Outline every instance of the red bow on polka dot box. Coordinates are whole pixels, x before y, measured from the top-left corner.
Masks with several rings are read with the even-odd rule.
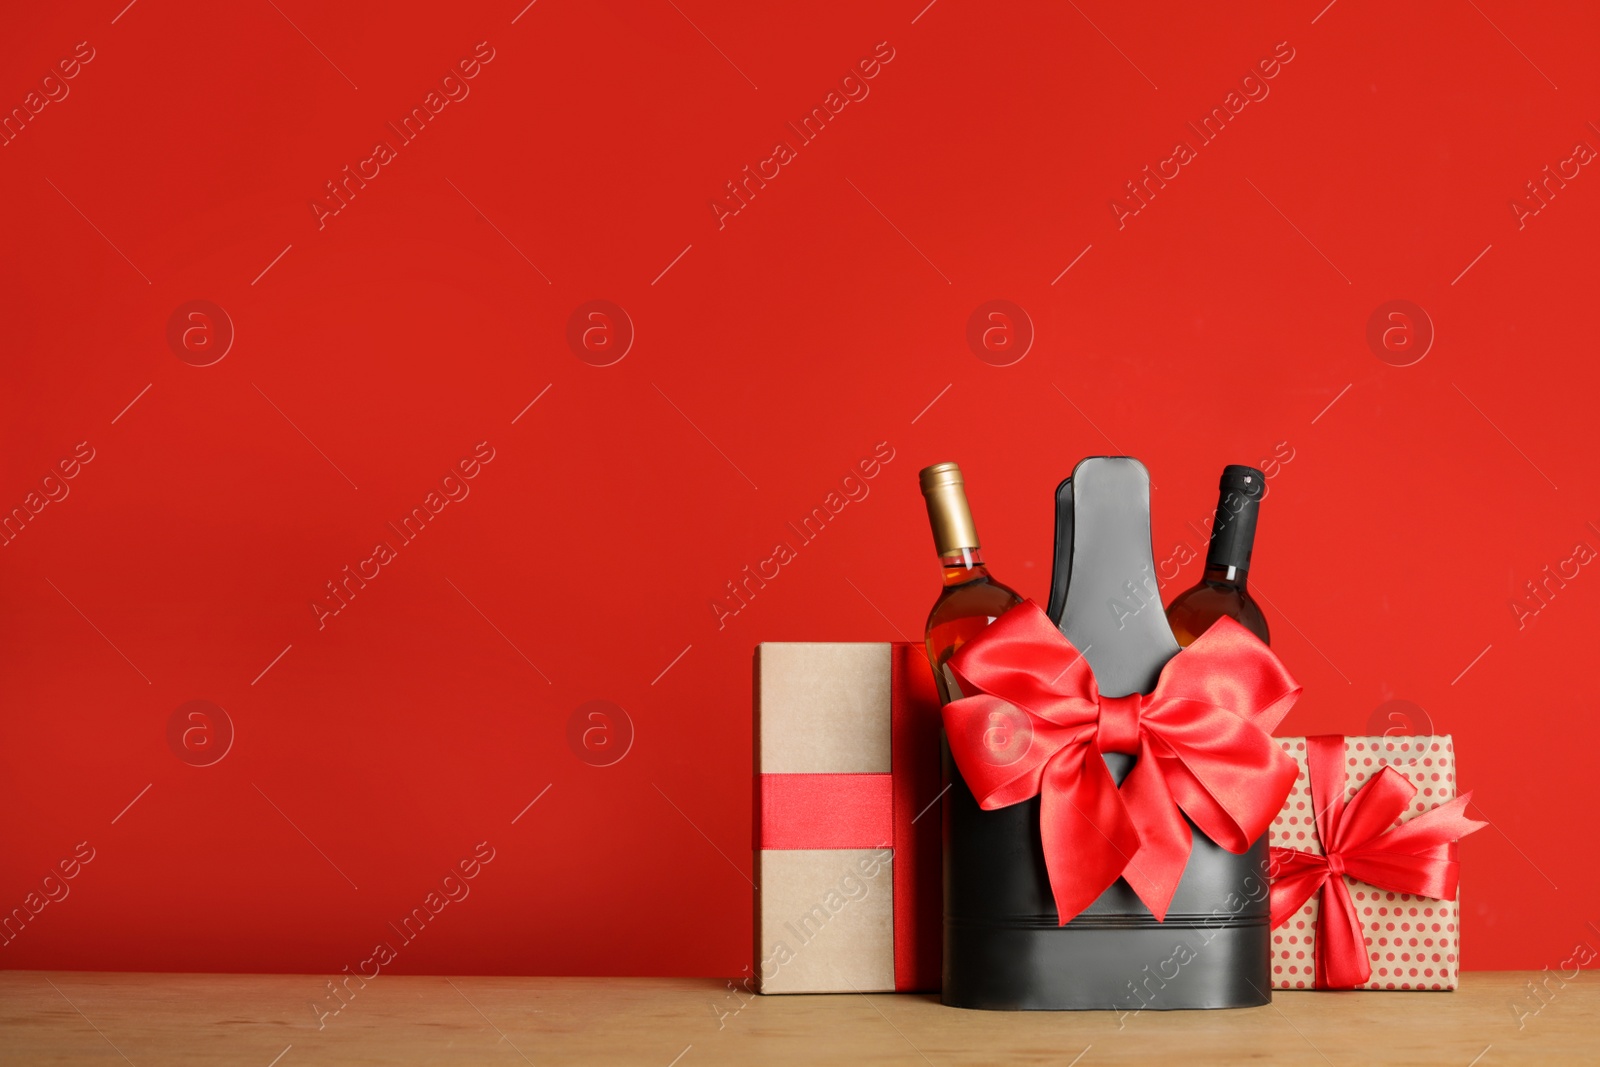
[[[1274,989],[1457,989],[1459,958],[1457,841],[1487,824],[1464,815],[1471,793],[1456,797],[1454,747],[1449,736],[1322,737],[1280,738],[1279,743],[1300,766],[1300,776],[1270,830]]]

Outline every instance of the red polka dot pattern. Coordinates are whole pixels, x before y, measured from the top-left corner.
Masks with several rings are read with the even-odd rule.
[[[1361,989],[1402,989],[1455,990],[1458,985],[1458,900],[1441,901],[1382,890],[1346,876],[1345,880],[1365,933],[1373,977]],[[1419,788],[1401,822],[1456,797],[1454,746],[1449,735],[1346,738],[1347,800],[1384,766],[1392,766]],[[1273,988],[1310,990],[1314,984],[1314,951],[1320,892],[1273,933]],[[1270,844],[1320,854],[1306,764],[1305,738],[1278,738],[1278,743],[1299,764],[1300,776],[1269,832]]]

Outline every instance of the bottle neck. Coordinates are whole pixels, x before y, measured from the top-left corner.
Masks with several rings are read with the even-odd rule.
[[[943,572],[943,584],[947,588],[990,577],[979,547],[955,549],[940,553],[940,561]]]
[[[934,541],[944,572],[943,582],[946,587],[963,584],[987,576],[979,547],[979,541],[965,493],[964,482],[958,467],[952,463],[941,463],[923,469],[919,475]]]
[[[1213,580],[1213,572],[1223,572],[1227,577],[1215,579],[1244,585],[1244,574],[1250,569],[1253,546],[1260,506],[1260,494],[1229,487],[1225,483],[1218,502],[1206,560],[1206,580]]]
[[[1230,586],[1242,590],[1247,587],[1248,568],[1223,565],[1212,565],[1209,561],[1203,574],[1203,581],[1209,584]]]

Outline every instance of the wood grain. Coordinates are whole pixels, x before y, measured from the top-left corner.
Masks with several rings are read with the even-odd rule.
[[[1543,1001],[1534,1000],[1526,984],[1537,975],[1517,972],[1468,972],[1458,993],[1277,993],[1271,1006],[1235,1011],[1157,1013],[986,1013],[944,1008],[930,995],[735,996],[723,982],[704,979],[494,978],[382,976],[355,990],[341,1011],[320,1018],[312,1003],[327,1003],[327,978],[312,975],[146,974],[0,971],[0,1063],[177,1065],[226,1063],[279,1067],[319,1064],[637,1064],[645,1067],[840,1063],[918,1065],[990,1064],[1240,1064],[1444,1064],[1456,1067],[1600,1062],[1600,979],[1584,971],[1564,985],[1549,975]]]

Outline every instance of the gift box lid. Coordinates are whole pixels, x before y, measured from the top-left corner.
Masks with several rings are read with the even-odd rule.
[[[756,648],[756,692],[757,772],[762,774],[887,773],[891,771],[891,644],[878,642],[764,642]]]

